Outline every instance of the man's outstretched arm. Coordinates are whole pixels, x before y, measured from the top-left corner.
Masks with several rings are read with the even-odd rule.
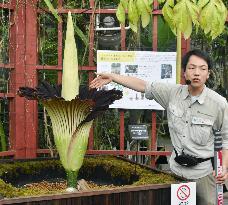
[[[145,92],[146,85],[146,81],[140,79],[135,77],[119,75],[120,74],[108,73],[99,73],[95,79],[90,83],[90,88],[99,88],[111,82],[114,82],[139,92]]]

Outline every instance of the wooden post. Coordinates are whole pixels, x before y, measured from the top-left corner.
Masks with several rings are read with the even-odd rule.
[[[26,27],[25,32],[25,74],[25,85],[31,87],[35,87],[37,84],[37,77],[36,66],[38,63],[37,39],[37,10],[36,6],[37,2],[36,0],[31,0],[26,2],[25,23]],[[26,158],[35,158],[36,156],[37,142],[38,114],[37,101],[31,101],[25,100],[25,133],[24,138],[26,149]]]
[[[14,11],[11,21],[12,25],[10,29],[10,50],[9,54],[10,58],[10,63],[13,63],[15,66],[11,74],[10,91],[15,94],[20,86],[29,86],[34,87],[36,83],[37,45],[36,12],[36,2],[34,1],[26,4],[23,2],[18,2],[17,8],[14,9],[17,10],[16,15]],[[24,98],[20,97],[16,95],[10,102],[9,120],[10,122],[10,142],[11,146],[10,149],[16,150],[15,158],[36,158],[37,138],[37,103],[34,101],[29,101]],[[16,5],[15,1],[13,4]]]
[[[157,140],[156,133],[156,112],[154,111],[152,111],[152,115],[151,138],[151,150],[153,151],[157,151],[156,140]],[[152,43],[153,51],[157,51],[158,37],[158,15],[153,15],[153,30]],[[155,156],[151,156],[151,166],[154,167],[155,167]],[[154,3],[154,9],[158,8],[158,4],[157,0],[155,0]]]
[[[18,2],[17,8],[15,9],[11,19],[12,25],[10,28],[10,36],[9,61],[15,65],[14,69],[11,72],[11,78],[9,91],[16,94],[18,87],[25,85],[24,75],[25,73],[25,4],[22,2]],[[26,154],[25,135],[25,127],[26,123],[25,122],[26,117],[25,116],[25,99],[20,97],[16,95],[10,102],[9,118],[10,140],[10,149],[16,150],[15,158],[25,158]],[[13,5],[16,5],[16,0],[12,1]]]
[[[95,33],[94,28],[94,23],[95,15],[92,11],[92,14],[90,14],[90,21],[89,43],[89,66],[94,66],[94,37]],[[90,131],[89,138],[89,150],[93,150],[94,144],[94,138],[93,125]],[[94,0],[90,0],[90,7],[92,10],[95,9],[95,5]],[[88,76],[89,74],[89,82],[87,83],[90,83],[93,78],[93,71],[89,71]]]
[[[123,151],[124,149],[124,111],[122,110],[120,110],[120,150]]]
[[[62,52],[63,48],[62,41],[63,23],[61,22],[59,22],[58,25],[58,68],[63,66]],[[61,84],[62,80],[62,70],[59,71],[58,69],[58,84]],[[62,0],[58,0],[58,9],[62,9],[63,2]]]

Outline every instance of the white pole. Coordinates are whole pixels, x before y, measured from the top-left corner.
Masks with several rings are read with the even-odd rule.
[[[221,131],[219,130],[213,130],[214,134],[214,167],[216,176],[221,175],[222,173],[222,140]],[[216,184],[216,205],[224,205],[223,192],[223,185],[221,184]]]

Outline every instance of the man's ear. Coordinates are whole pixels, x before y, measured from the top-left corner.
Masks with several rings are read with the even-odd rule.
[[[186,80],[186,74],[185,70],[183,74],[185,78]]]

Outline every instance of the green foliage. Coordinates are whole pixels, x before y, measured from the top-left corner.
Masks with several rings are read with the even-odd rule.
[[[58,27],[57,23],[52,15],[46,13],[44,14],[40,14],[38,18],[39,24],[39,63],[42,65],[57,65],[58,63]],[[86,55],[88,55],[88,49],[89,41],[88,43],[89,29],[89,24],[87,24],[83,23],[89,21],[89,16],[87,15],[80,15],[72,14],[72,15],[74,26],[76,43],[80,52],[78,53],[79,65],[83,65],[88,62]],[[67,19],[65,14],[64,16],[63,14],[63,35],[65,38],[66,25],[65,23]],[[63,40],[63,47],[65,42]]]
[[[157,171],[153,171],[142,166],[136,165],[130,162],[123,160],[116,159],[115,157],[106,156],[104,157],[90,157],[86,158],[83,166],[80,171],[79,175],[83,176],[86,178],[94,178],[94,173],[99,176],[107,177],[111,177],[113,183],[116,184],[130,184],[134,185],[153,184],[161,184],[172,183],[176,181],[178,181],[179,180],[171,175],[165,173],[165,174]]]
[[[58,37],[57,22],[55,21],[53,16],[49,14],[40,14],[38,18],[39,26],[39,48],[38,52],[39,60],[39,64],[44,65],[57,65],[58,63]]]
[[[26,178],[33,176],[33,178],[35,178],[39,176],[56,176],[56,177],[64,175],[64,171],[62,166],[60,162],[56,160],[46,160],[44,161],[20,162],[6,163],[1,163],[0,168],[0,194],[4,197],[12,198],[13,197],[24,196],[40,194],[46,194],[39,190],[32,190],[25,188],[17,188],[11,184],[16,184],[18,180],[22,175]],[[36,192],[39,191],[38,193]]]
[[[76,1],[68,0],[63,0],[64,9],[65,8],[69,8],[67,9],[74,8],[89,8],[89,1],[81,0]]]
[[[176,182],[180,180],[176,178],[171,175],[152,170],[139,165],[136,165],[124,160],[119,159],[114,157],[106,156],[101,157],[89,157],[85,158],[84,164],[80,170],[79,175],[80,178],[84,178],[89,180],[94,178],[99,177],[101,181],[106,179],[117,185],[125,185],[130,184],[134,185],[157,184],[168,184]],[[0,194],[4,197],[13,197],[22,196],[41,195],[59,192],[55,190],[52,192],[45,193],[44,190],[40,190],[36,189],[34,190],[27,188],[17,188],[6,181],[10,182],[15,185],[19,177],[23,176],[24,178],[33,176],[33,180],[36,177],[47,176],[48,174],[50,178],[61,176],[63,175],[64,170],[61,164],[58,160],[46,160],[42,161],[36,161],[4,163],[0,163]]]
[[[100,117],[97,118],[94,123],[94,145],[95,149],[113,149],[119,147],[119,114],[118,110],[114,109],[110,109]]]
[[[45,173],[51,175],[49,176],[55,175],[52,173],[57,173],[61,174],[65,172],[64,171],[60,162],[56,160],[46,160],[42,161],[38,161],[22,162],[18,162],[6,163],[2,162],[0,166],[0,178],[6,182],[8,182],[14,184],[16,183],[20,176],[21,175],[30,176],[36,176],[41,175]]]
[[[6,151],[6,137],[3,125],[1,121],[0,122],[0,151]]]
[[[201,0],[197,1],[193,0],[180,0],[176,1],[172,0],[160,0],[159,3],[164,3],[162,10],[163,15],[165,19],[169,25],[174,34],[177,35],[177,30],[183,33],[185,38],[189,38],[192,32],[193,26],[200,27],[204,30],[205,34],[209,33],[212,38],[213,39],[220,35],[224,29],[224,25],[227,17],[227,9],[222,1],[223,0]],[[129,24],[134,32],[137,32],[139,18],[141,17],[142,27],[145,28],[149,24],[153,1],[149,0],[120,0],[117,11],[117,17],[122,24],[125,24],[125,13],[126,7],[128,10],[128,16]]]
[[[189,38],[192,32],[192,25],[196,25],[196,30],[200,26],[204,30],[205,34],[209,33],[212,38],[213,39],[220,35],[224,29],[224,26],[227,14],[227,10],[225,6],[221,0],[217,1],[213,0],[201,0],[197,1],[189,0],[180,0],[175,4],[173,4],[173,1],[167,0],[163,8],[163,14],[166,20],[170,26],[174,33],[176,33],[176,29],[180,30],[184,35],[185,39]]]
[[[8,48],[9,36],[9,13],[6,9],[0,8],[0,63],[7,63],[8,61],[8,52],[9,46]]]
[[[138,30],[138,22],[141,18],[142,26],[144,28],[149,24],[153,1],[147,0],[121,0],[118,6],[117,11],[117,17],[121,24],[125,24],[125,18],[126,20],[125,14],[126,16],[125,11],[128,10],[128,16],[129,24],[131,28],[134,32],[137,32]]]
[[[205,35],[209,33],[212,38],[213,39],[214,39],[219,35],[221,34],[224,29],[224,22],[226,21],[227,15],[227,9],[223,3],[222,0],[209,0],[211,1],[205,0],[199,0],[198,5],[201,10],[199,20],[201,27],[204,31]]]
[[[38,137],[39,143],[38,141],[39,148],[43,149],[47,149],[48,148],[54,155],[54,148],[55,150],[54,142],[54,138],[50,118],[45,111],[45,109],[41,103],[38,103],[38,133],[39,139]],[[38,83],[39,85],[42,81],[46,81],[50,82],[51,85],[57,84],[58,80],[58,72],[54,70],[39,70],[38,73]]]
[[[17,188],[14,187],[10,184],[5,183],[1,178],[0,181],[0,194],[4,197],[10,198],[18,196],[17,193]]]
[[[9,113],[6,111],[8,108],[8,104],[6,99],[2,100],[1,98],[0,103],[0,115],[1,113],[0,118],[0,151],[6,151],[7,149],[7,141],[8,139],[6,135],[8,129],[6,124],[5,126],[5,122],[7,121],[8,116],[5,116]]]
[[[54,15],[56,19],[60,22],[62,21],[61,17],[58,15],[58,11],[56,10],[50,1],[51,0],[44,0],[44,1],[48,8],[50,12]]]

